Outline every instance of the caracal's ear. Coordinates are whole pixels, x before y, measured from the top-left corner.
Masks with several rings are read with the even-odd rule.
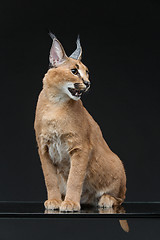
[[[49,58],[50,66],[53,67],[57,67],[66,61],[68,58],[61,44],[58,40],[55,35],[50,32],[49,34],[53,41],[52,46],[50,50],[50,54]]]
[[[77,40],[76,44],[77,42],[77,47],[75,51],[70,55],[70,59],[71,58],[78,60],[81,60],[82,56],[82,48],[80,42],[80,38],[78,34]]]

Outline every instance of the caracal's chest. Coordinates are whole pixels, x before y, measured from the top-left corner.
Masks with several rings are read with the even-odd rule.
[[[68,152],[69,147],[67,143],[68,142],[64,140],[63,137],[56,132],[53,132],[52,137],[52,139],[48,145],[49,153],[50,157],[53,162],[54,163],[58,165],[59,165],[63,162],[70,161],[69,150]]]
[[[72,144],[74,144],[74,136],[76,132],[74,125],[75,123],[70,115],[70,111],[66,113],[66,109],[63,109],[56,107],[51,106],[42,116],[41,118],[42,124],[42,133],[44,141],[48,148],[49,155],[54,164],[56,164],[58,168],[67,164],[67,162],[70,167],[70,156],[69,151],[72,147]]]

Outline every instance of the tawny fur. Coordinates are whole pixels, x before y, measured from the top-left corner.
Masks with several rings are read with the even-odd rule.
[[[38,148],[48,194],[48,199],[45,203],[46,209],[59,209],[62,211],[80,211],[80,203],[85,203],[96,204],[100,207],[111,207],[122,203],[125,199],[126,187],[126,177],[123,165],[118,156],[111,151],[104,139],[99,126],[85,108],[80,99],[76,101],[70,98],[61,91],[67,82],[80,83],[79,88],[84,89],[82,78],[75,76],[71,73],[71,69],[78,65],[83,76],[83,80],[89,81],[86,71],[86,66],[79,60],[68,58],[65,62],[56,68],[49,69],[43,80],[43,89],[39,96],[36,110],[35,123],[36,140],[38,144]],[[103,111],[107,111],[105,108]]]

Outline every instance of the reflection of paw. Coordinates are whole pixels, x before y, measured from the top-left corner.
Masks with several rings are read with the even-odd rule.
[[[59,209],[61,205],[62,201],[63,200],[55,199],[49,199],[51,200],[46,200],[44,204],[45,208],[48,209],[52,210],[57,209]]]
[[[112,214],[116,213],[112,207],[105,208],[103,207],[102,209],[102,207],[97,210],[99,210],[99,214]]]
[[[59,210],[57,209],[45,209],[44,213],[47,214],[55,214],[59,213]]]
[[[105,194],[103,194],[98,203],[98,206],[102,208],[110,208],[116,203],[116,199],[113,197],[109,195]]]
[[[80,210],[80,206],[79,202],[74,202],[70,200],[67,200],[63,201],[60,207],[60,211],[79,211]]]

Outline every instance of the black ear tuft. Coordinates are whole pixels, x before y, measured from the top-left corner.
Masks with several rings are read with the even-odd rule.
[[[56,38],[56,37],[50,30],[49,33],[48,33],[52,40]]]

